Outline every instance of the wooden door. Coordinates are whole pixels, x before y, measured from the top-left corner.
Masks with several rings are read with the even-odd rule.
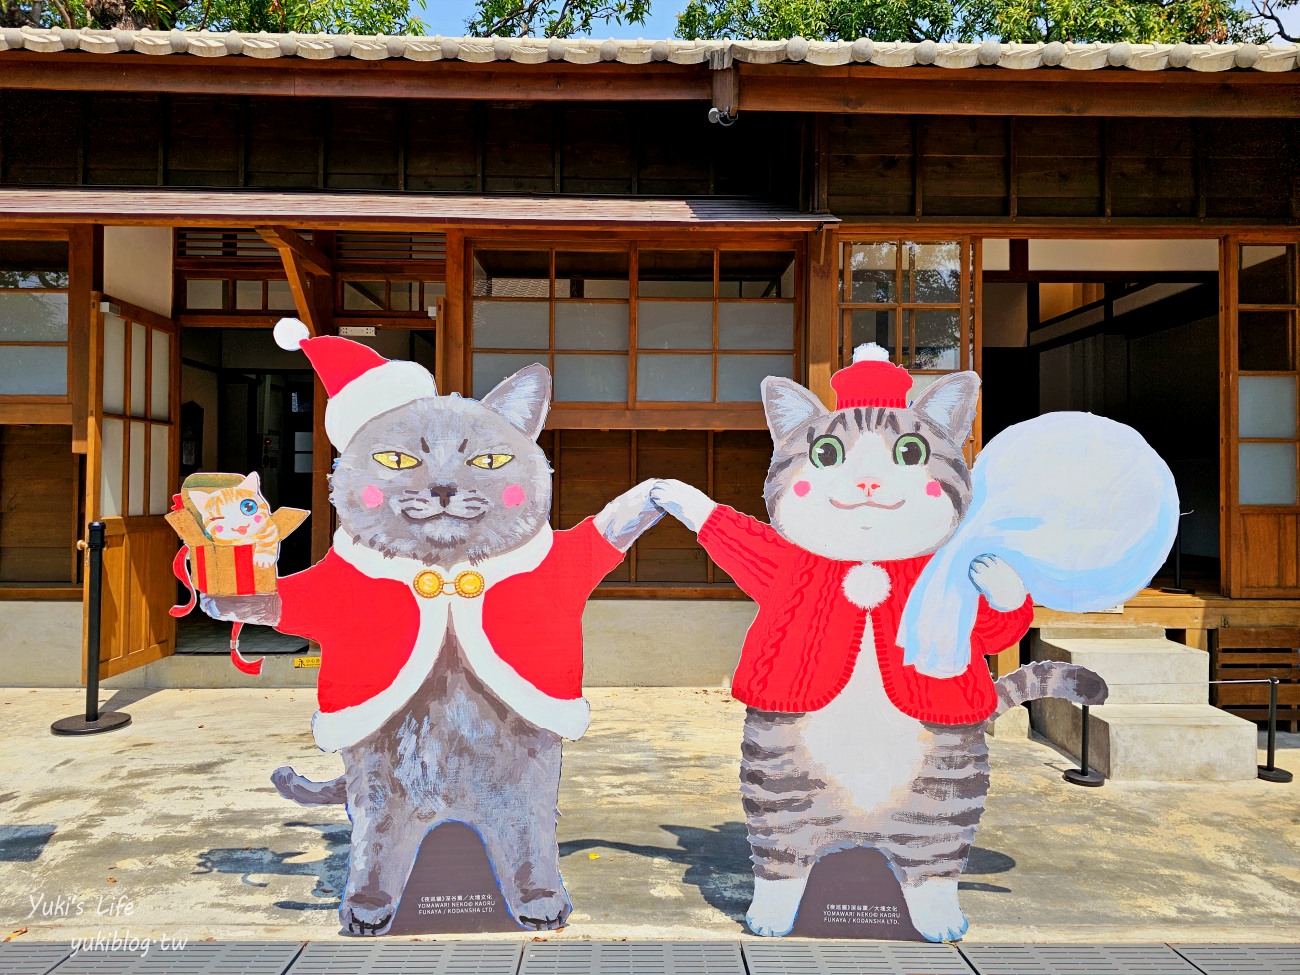
[[[178,487],[179,333],[173,321],[109,297],[96,294],[92,306],[86,520],[101,520],[107,525],[102,582],[100,673],[107,678],[172,655],[177,625],[168,612],[178,594],[171,568],[179,541],[163,518]]]
[[[1300,597],[1300,245],[1293,240],[1246,240],[1230,238],[1224,243],[1225,321],[1223,352],[1225,375],[1223,408],[1225,449],[1222,492],[1224,507],[1224,584],[1230,597]]]

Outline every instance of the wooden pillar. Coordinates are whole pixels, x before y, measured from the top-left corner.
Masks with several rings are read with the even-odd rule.
[[[445,237],[446,260],[445,269],[446,296],[442,306],[444,320],[437,323],[437,341],[443,344],[441,360],[447,389],[439,389],[440,393],[458,392],[467,396],[474,394],[470,382],[471,371],[467,367],[467,319],[465,298],[470,286],[467,257],[467,247],[463,231],[448,230]]]
[[[72,430],[72,452],[79,454],[87,453],[88,443],[89,393],[91,295],[102,287],[102,227],[78,225],[69,229],[69,319],[68,350],[70,365],[68,389]]]
[[[807,368],[807,387],[829,407],[833,407],[833,396],[829,380],[838,363],[837,266],[837,245],[832,231],[821,229],[809,235],[807,251],[808,287],[806,328]]]

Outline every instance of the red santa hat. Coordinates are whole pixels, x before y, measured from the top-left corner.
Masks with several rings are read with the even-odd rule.
[[[830,381],[836,397],[836,409],[866,407],[878,407],[900,409],[907,407],[907,395],[913,384],[912,378],[904,368],[890,363],[888,351],[875,343],[866,343],[856,347],[853,353],[852,364],[834,373]]]
[[[274,334],[277,345],[289,351],[300,350],[306,354],[330,397],[325,412],[325,429],[330,442],[340,451],[344,450],[359,428],[375,416],[419,399],[437,395],[434,379],[426,369],[414,362],[387,360],[368,346],[337,336],[312,337],[306,325],[298,319],[284,318],[275,325]]]

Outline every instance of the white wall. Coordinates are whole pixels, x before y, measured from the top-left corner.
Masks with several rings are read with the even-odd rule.
[[[1034,240],[1029,241],[1029,270],[1078,271],[1135,271],[1150,272],[1173,271],[1218,271],[1218,239],[1180,240],[1125,240],[1109,239],[1087,240]]]
[[[173,292],[173,232],[171,228],[136,227],[104,227],[104,293],[167,317],[171,317]]]

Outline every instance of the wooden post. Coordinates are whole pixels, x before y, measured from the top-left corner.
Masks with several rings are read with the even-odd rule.
[[[807,387],[829,407],[833,407],[833,395],[830,383],[831,376],[837,365],[838,342],[837,287],[837,242],[832,231],[824,228],[809,235],[807,250],[808,291],[806,327],[807,343]]]
[[[470,283],[467,277],[467,248],[463,231],[447,230],[445,240],[446,263],[445,268],[446,297],[440,312],[446,319],[437,323],[437,339],[444,347],[442,362],[445,374],[446,389],[439,389],[440,393],[459,392],[463,395],[472,395],[466,361],[466,322],[465,297]]]

